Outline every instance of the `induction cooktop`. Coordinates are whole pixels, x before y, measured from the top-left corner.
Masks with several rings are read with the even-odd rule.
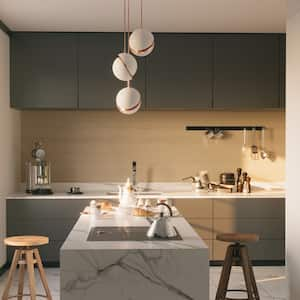
[[[182,240],[182,239],[177,229],[174,227],[177,234],[176,236],[168,238],[158,238],[160,237],[148,238],[147,233],[149,227],[136,226],[124,227],[114,227],[92,227],[90,231],[88,236],[87,241],[154,241],[152,240],[159,241],[163,241]]]

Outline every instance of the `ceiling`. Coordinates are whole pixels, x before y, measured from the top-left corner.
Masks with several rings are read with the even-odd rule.
[[[143,0],[144,10],[144,26],[155,32],[285,32],[287,0],[170,0]],[[26,31],[122,31],[122,8],[123,0],[0,0],[0,18],[11,30]],[[130,0],[131,6],[131,28],[136,28],[139,23],[139,8],[140,0]]]

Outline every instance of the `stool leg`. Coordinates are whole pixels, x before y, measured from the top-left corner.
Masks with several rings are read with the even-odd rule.
[[[254,300],[256,299],[252,296],[254,295],[252,282],[250,273],[250,269],[249,262],[248,253],[245,246],[242,246],[240,250],[241,260],[241,264],[243,271],[245,282],[249,300]]]
[[[233,250],[234,252],[233,246],[228,246],[221,274],[217,291],[215,300],[222,300],[226,299],[227,290],[232,266],[233,254]]]
[[[12,284],[13,276],[17,267],[20,255],[20,250],[15,250],[11,266],[9,272],[5,288],[2,296],[2,300],[8,300],[9,295],[9,291]]]
[[[260,299],[256,282],[252,265],[251,260],[250,260],[247,248],[245,247],[242,252],[241,254],[244,255],[244,259],[247,263],[248,265],[250,278],[252,285],[253,292],[254,298],[255,300],[259,300]]]
[[[24,264],[20,264],[19,267],[19,274],[18,291],[18,300],[22,300],[23,298],[24,281],[25,271],[25,266]],[[24,252],[22,251],[20,254],[20,258],[22,261]]]
[[[46,294],[48,300],[52,300],[51,292],[50,291],[47,281],[45,273],[42,262],[41,257],[40,257],[38,249],[33,249],[34,253],[37,263],[38,268],[40,275],[41,280],[45,290]]]
[[[36,289],[35,282],[34,267],[33,254],[33,250],[26,250],[26,260],[28,275],[29,282],[29,286],[30,296],[31,300],[36,300]]]

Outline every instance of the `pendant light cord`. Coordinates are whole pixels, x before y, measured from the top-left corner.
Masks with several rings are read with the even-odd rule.
[[[126,0],[128,1],[127,4],[127,53],[129,53],[129,39],[130,23],[130,0]]]
[[[123,52],[125,53],[127,52],[126,47],[126,0],[123,0]]]
[[[127,53],[129,53],[129,39],[130,23],[130,0],[127,0]],[[127,87],[130,87],[130,80],[128,80],[127,83]]]
[[[140,23],[142,29],[143,27],[143,0],[140,0]]]

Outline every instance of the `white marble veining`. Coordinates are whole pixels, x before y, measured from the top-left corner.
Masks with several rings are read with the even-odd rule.
[[[180,300],[184,299],[193,300],[209,299],[209,286],[208,249],[206,245],[187,222],[181,217],[174,217],[171,221],[182,237],[183,241],[145,241],[141,242],[131,241],[87,242],[87,236],[91,225],[90,216],[80,216],[80,218],[65,242],[61,249],[60,261],[61,265],[61,300],[97,299],[101,296],[105,299],[117,300],[122,299],[134,300],[149,299]],[[97,221],[91,226],[149,226],[148,221],[144,218],[128,216],[120,218],[114,217]]]
[[[284,184],[280,183],[273,183],[253,182],[252,189],[252,193],[248,194],[238,193],[230,193],[226,191],[222,192],[210,192],[203,190],[196,192],[190,183],[174,182],[169,182],[165,183],[162,182],[158,183],[139,183],[139,188],[146,189],[150,192],[146,194],[139,194],[138,197],[141,198],[155,199],[159,198],[180,199],[227,198],[285,198],[285,193]],[[92,199],[99,199],[118,200],[118,194],[111,195],[109,192],[117,192],[119,183],[54,183],[52,187],[54,191],[54,195],[43,195],[35,196],[22,192],[18,192],[8,195],[7,199],[13,200],[14,199]],[[71,195],[66,193],[71,186],[80,186],[84,194],[80,195]],[[20,190],[24,190],[24,186],[22,185]],[[154,194],[150,195],[152,191]]]

